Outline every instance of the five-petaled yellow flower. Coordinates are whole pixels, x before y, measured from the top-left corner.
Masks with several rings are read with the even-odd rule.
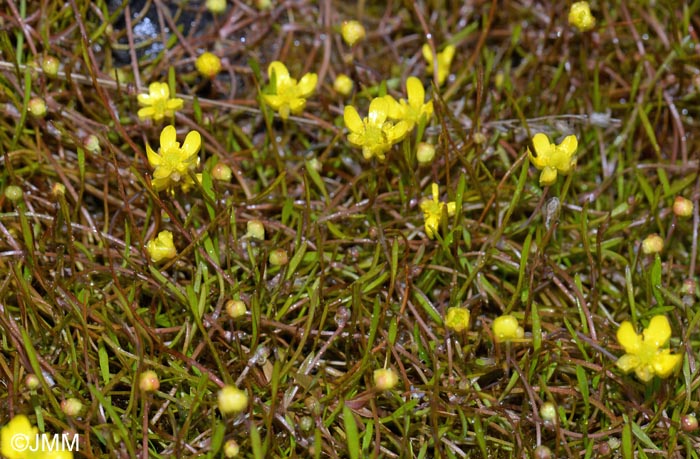
[[[300,113],[304,110],[306,103],[306,99],[314,92],[317,82],[317,73],[307,73],[298,81],[290,77],[288,69],[282,62],[274,61],[268,66],[268,73],[274,93],[270,94],[264,94],[263,98],[266,103],[279,113],[280,117],[285,120],[289,117],[290,112],[295,115]]]
[[[172,232],[166,230],[160,232],[155,239],[150,240],[146,245],[146,249],[151,258],[154,263],[173,258],[178,254],[174,245]]]
[[[157,192],[177,185],[181,186],[185,191],[194,184],[189,172],[197,167],[199,160],[198,153],[201,143],[201,136],[196,130],[188,133],[181,148],[176,139],[176,131],[174,126],[170,125],[162,130],[160,138],[160,147],[157,154],[147,143],[146,147],[149,164],[154,168],[152,183]]]
[[[452,45],[447,45],[442,52],[437,53],[438,84],[442,86],[450,72],[450,67],[456,51],[456,48]],[[428,72],[431,77],[434,72],[434,68],[433,55],[430,47],[428,44],[424,44],[422,48],[422,53],[428,65]]]
[[[624,321],[620,326],[617,332],[617,339],[627,353],[617,360],[616,365],[625,372],[635,371],[636,376],[643,382],[649,382],[655,375],[665,379],[681,364],[682,356],[678,354],[671,354],[668,348],[661,349],[666,346],[671,336],[671,329],[668,319],[662,315],[656,315],[651,320],[648,327],[644,329],[642,335],[637,334],[630,322]]]
[[[444,203],[439,201],[439,188],[437,184],[433,182],[432,187],[432,199],[425,199],[420,205],[424,215],[425,227],[426,235],[431,239],[438,233],[443,214],[443,210],[446,209],[448,216],[453,216],[455,212],[456,208],[455,202]]]
[[[348,140],[351,144],[362,148],[362,152],[365,159],[369,159],[376,156],[380,160],[384,161],[386,152],[396,143],[403,139],[409,129],[406,121],[400,121],[395,124],[387,120],[389,113],[389,103],[385,97],[378,97],[371,101],[367,118],[361,119],[354,106],[346,106],[344,110],[344,122],[349,131]]]
[[[159,121],[165,117],[173,117],[175,112],[183,107],[184,101],[179,98],[170,98],[170,90],[167,83],[154,82],[149,85],[149,94],[139,94],[137,97],[139,104],[145,106],[136,113],[141,120],[151,118],[155,121]]]
[[[528,147],[528,155],[535,167],[541,171],[539,182],[541,186],[550,185],[556,181],[557,173],[567,175],[576,164],[575,154],[578,144],[576,136],[572,135],[568,136],[558,145],[550,143],[549,139],[544,133],[538,133],[533,137],[532,142],[535,151],[534,155]]]
[[[586,1],[580,1],[572,4],[570,10],[568,18],[568,22],[582,32],[588,31],[594,28],[596,23],[596,19],[591,12],[589,3]]]
[[[0,429],[0,454],[7,459],[72,459],[73,455],[71,451],[62,449],[61,442],[52,442],[50,438],[45,434],[39,434],[37,428],[32,426],[28,418],[24,415],[17,415],[6,425]]]
[[[408,100],[402,99],[398,102],[392,97],[388,95],[384,97],[389,103],[389,117],[396,120],[402,120],[406,121],[409,131],[424,118],[427,123],[433,112],[433,101],[424,102],[425,94],[425,90],[422,84],[418,78],[411,76],[406,80],[406,90]]]

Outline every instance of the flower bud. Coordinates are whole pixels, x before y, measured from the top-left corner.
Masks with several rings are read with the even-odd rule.
[[[40,382],[37,376],[33,374],[28,374],[25,378],[24,382],[26,387],[31,390],[35,390],[39,387],[40,383]]]
[[[45,102],[42,98],[34,97],[29,100],[28,107],[29,112],[36,118],[41,118],[45,116],[47,112],[47,107]]]
[[[232,299],[227,301],[225,305],[225,309],[227,313],[231,318],[236,319],[243,316],[246,312],[247,308],[244,302],[240,300],[234,300]]]
[[[240,412],[246,409],[248,402],[248,396],[245,391],[233,386],[227,385],[220,390],[218,394],[218,407],[222,414],[231,414]]]
[[[231,180],[232,176],[232,169],[227,165],[223,163],[219,162],[214,167],[212,170],[212,177],[217,180],[227,182]]]
[[[557,418],[557,411],[555,405],[551,402],[544,402],[540,408],[540,417],[547,423],[554,423]]]
[[[265,229],[263,223],[259,220],[249,220],[247,223],[247,229],[246,236],[249,238],[259,240],[265,240]]]
[[[695,281],[696,280],[688,278],[690,279],[685,279],[682,284],[681,291],[684,295],[695,295],[696,290],[696,286],[697,286]]]
[[[45,56],[43,59],[41,64],[43,72],[49,77],[56,77],[58,73],[60,64],[58,58],[51,56]]]
[[[235,440],[228,440],[224,445],[224,454],[226,458],[233,458],[237,457],[240,451],[240,448],[238,444]]]
[[[541,445],[535,448],[533,459],[551,459],[552,457],[552,453],[550,448],[544,445]]]
[[[344,74],[339,74],[334,81],[333,87],[335,91],[344,96],[348,96],[351,92],[353,88],[354,84],[351,78]]]
[[[51,190],[51,194],[54,198],[58,198],[65,195],[66,189],[65,185],[61,183],[54,183]]]
[[[385,390],[389,390],[396,386],[398,380],[398,376],[393,370],[389,369],[379,369],[374,371],[373,376],[374,383],[377,389],[384,391]]]
[[[90,134],[83,140],[83,144],[86,150],[91,153],[95,154],[99,154],[101,152],[101,148],[100,144],[99,139],[96,135]]]
[[[195,66],[199,73],[204,76],[208,78],[213,79],[220,71],[222,66],[221,61],[219,57],[209,52],[205,52],[196,59]]]
[[[359,22],[355,20],[349,21],[344,21],[341,27],[341,34],[344,40],[348,45],[353,46],[357,42],[365,38],[366,32],[364,26]]]
[[[643,240],[642,245],[642,252],[647,255],[661,252],[663,250],[664,242],[662,237],[655,233],[649,235]]]
[[[139,381],[139,388],[144,392],[153,392],[159,390],[160,384],[157,374],[152,370],[148,370],[140,374]]]
[[[682,416],[680,420],[681,428],[684,432],[690,433],[696,431],[698,428],[699,422],[694,414],[688,414]]]
[[[420,164],[426,164],[432,162],[435,156],[435,148],[432,144],[425,142],[420,142],[417,146],[416,152],[416,156],[417,160]]]
[[[673,205],[673,211],[676,216],[681,217],[689,217],[692,215],[694,207],[693,202],[688,199],[681,196],[676,196]]]
[[[66,416],[73,417],[79,415],[83,408],[82,402],[76,398],[69,398],[62,401],[60,405],[63,412]]]
[[[208,10],[213,14],[219,14],[225,11],[226,7],[226,0],[206,0],[205,5]]]
[[[282,266],[288,264],[288,254],[286,250],[282,249],[275,249],[270,253],[269,257],[269,261],[271,265],[276,266]]]
[[[21,187],[14,185],[10,185],[5,188],[4,193],[6,198],[12,202],[16,202],[23,198],[23,191]]]
[[[518,323],[517,319],[512,315],[503,315],[498,317],[493,321],[492,328],[496,342],[500,342],[509,341],[515,339],[521,339],[524,335],[524,330]]]

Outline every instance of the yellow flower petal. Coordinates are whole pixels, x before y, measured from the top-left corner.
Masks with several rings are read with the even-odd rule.
[[[149,85],[149,91],[154,98],[164,99],[168,99],[170,95],[169,87],[167,83],[154,82]]]
[[[176,135],[176,130],[173,125],[169,125],[164,128],[161,133],[160,140],[161,147],[161,151],[168,150],[174,146],[177,148]]]
[[[542,170],[539,180],[540,186],[547,186],[551,185],[556,182],[557,174],[557,169],[553,167],[545,166]]]
[[[364,133],[364,125],[355,107],[349,105],[344,107],[344,121],[347,128],[353,133],[357,135]]]
[[[169,99],[166,104],[166,110],[173,112],[178,110],[182,108],[184,104],[184,103],[183,99],[177,98],[172,98],[174,99]]]
[[[147,144],[146,147],[147,155],[149,163],[154,168],[158,166],[162,163],[162,158],[156,152],[151,149],[150,145]]]
[[[561,150],[570,156],[576,152],[578,145],[577,137],[574,135],[568,135],[562,142],[558,147]]]
[[[655,374],[662,378],[665,378],[671,375],[680,364],[682,360],[682,355],[676,354],[670,354],[668,350],[665,351],[658,354],[654,357],[652,364]]]
[[[619,368],[624,372],[627,373],[637,368],[640,364],[640,359],[636,355],[630,354],[625,354],[617,360],[616,365]]]
[[[349,133],[348,136],[348,141],[353,145],[359,147],[363,147],[364,140],[364,136],[362,134],[354,133]]]
[[[653,378],[654,374],[651,367],[647,364],[642,364],[635,369],[635,374],[641,381],[645,382],[649,382]]]
[[[384,98],[386,102],[387,110],[387,116],[392,119],[397,120],[401,120],[404,116],[404,110],[400,103],[392,96],[387,94]]]
[[[618,341],[627,354],[637,354],[640,350],[642,346],[642,337],[636,333],[631,323],[625,320],[618,329],[616,336]]]
[[[426,234],[429,239],[433,239],[435,235],[439,230],[439,225],[440,219],[433,215],[431,215],[424,219],[426,220],[424,225]]]
[[[390,143],[393,144],[397,143],[403,139],[408,132],[410,128],[409,129],[409,124],[405,121],[400,121],[391,127],[387,132],[387,137]]]
[[[534,149],[534,153],[529,151],[530,159],[539,170],[548,165],[549,160],[555,148],[555,145],[551,144],[548,137],[542,133],[538,133],[533,137],[532,142]]]
[[[651,344],[657,348],[665,345],[671,337],[671,328],[666,316],[660,315],[656,315],[651,320],[648,327],[643,332],[645,344]]]
[[[427,43],[423,45],[422,49],[422,53],[424,58],[429,65],[430,68],[432,68],[433,60],[433,55],[430,47]]]
[[[140,120],[147,119],[153,117],[155,117],[156,113],[154,107],[144,107],[140,109],[139,109],[137,113],[138,116]]]
[[[269,94],[262,95],[264,100],[272,109],[277,110],[282,106],[285,101],[286,100],[282,97],[277,95]]]
[[[188,157],[195,155],[198,152],[201,145],[201,135],[196,131],[190,131],[186,137],[183,145],[182,150],[186,155]]]
[[[439,187],[437,183],[432,183],[431,190],[433,201],[437,203],[439,200]]]
[[[441,54],[444,61],[449,65],[453,59],[456,51],[456,47],[453,45],[447,45]]]
[[[388,104],[386,100],[382,97],[378,97],[373,99],[370,103],[368,117],[370,123],[378,127],[382,125],[386,119],[388,115]]]
[[[306,99],[302,98],[297,98],[290,101],[289,105],[291,113],[295,114],[300,114],[303,110],[305,107],[306,103]]]
[[[273,61],[268,67],[268,75],[270,79],[279,82],[280,80],[289,79],[289,73],[287,68],[282,62],[278,61]]]
[[[143,93],[142,94],[138,94],[137,97],[138,102],[142,105],[151,105],[153,102],[151,95]]]
[[[307,73],[302,77],[297,86],[298,92],[298,97],[306,98],[312,94],[315,90],[317,83],[318,78],[316,73]]]
[[[423,106],[425,95],[425,91],[423,86],[419,79],[412,76],[407,79],[406,83],[406,87],[408,102],[410,106],[415,107],[419,109]]]

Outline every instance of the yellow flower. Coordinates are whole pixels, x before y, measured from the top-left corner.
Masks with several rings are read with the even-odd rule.
[[[0,454],[7,459],[32,459],[36,458],[49,459],[72,459],[73,455],[71,451],[60,449],[45,449],[48,447],[54,446],[61,447],[61,441],[55,442],[45,434],[39,434],[37,428],[32,426],[28,418],[24,415],[17,415],[6,425],[0,429]]]
[[[442,85],[449,74],[451,65],[456,49],[453,45],[447,45],[443,51],[437,54],[438,76],[438,84]],[[431,77],[434,72],[433,54],[429,45],[425,43],[422,48],[422,53],[428,65],[428,73]]]
[[[538,133],[533,137],[532,141],[535,151],[535,156],[528,147],[528,155],[535,167],[541,171],[539,182],[541,186],[550,185],[556,181],[557,173],[567,175],[576,164],[576,160],[574,156],[578,145],[576,136],[572,135],[566,137],[561,144],[557,145],[551,143],[546,135],[542,133]]]
[[[401,99],[397,102],[393,97],[387,95],[386,98],[389,103],[389,117],[396,120],[403,120],[407,122],[408,130],[412,130],[416,124],[420,123],[423,117],[427,123],[432,115],[433,111],[433,102],[430,100],[424,104],[425,92],[424,87],[418,78],[411,76],[406,80],[406,89],[408,101]]]
[[[457,332],[460,332],[468,328],[470,319],[470,312],[468,309],[460,307],[450,307],[447,312],[445,323],[446,327],[451,329]]]
[[[155,121],[159,121],[165,117],[173,117],[175,112],[183,107],[184,101],[179,98],[170,98],[170,90],[167,83],[154,82],[149,85],[149,94],[139,94],[137,98],[140,105],[146,106],[138,110],[138,116],[140,120],[151,118]]]
[[[344,123],[349,130],[348,141],[355,146],[361,147],[364,158],[369,159],[376,156],[380,160],[384,161],[386,152],[396,143],[403,139],[407,132],[408,126],[404,120],[394,124],[387,120],[389,109],[389,103],[385,97],[378,97],[371,101],[367,118],[361,119],[356,109],[352,106],[346,106],[344,110]]]
[[[212,53],[208,52],[205,52],[197,58],[195,62],[195,66],[199,73],[208,78],[213,79],[220,71],[222,66],[220,58]]]
[[[268,66],[268,74],[274,93],[270,94],[264,94],[263,98],[266,103],[279,113],[280,117],[285,121],[289,116],[290,112],[295,115],[300,113],[304,110],[306,103],[306,99],[314,92],[317,82],[317,74],[313,73],[307,73],[298,81],[290,77],[288,69],[282,62],[274,61]]]
[[[438,233],[444,210],[446,208],[448,216],[453,216],[455,212],[456,208],[455,202],[444,203],[439,201],[439,188],[437,184],[433,182],[432,187],[432,199],[425,199],[420,205],[424,215],[425,227],[426,235],[431,239]]]
[[[38,429],[32,426],[28,418],[24,415],[17,415],[6,425],[0,429],[0,452],[2,456],[8,459],[22,459],[29,456],[28,448],[36,443]]]
[[[588,1],[580,1],[572,4],[570,10],[568,18],[569,24],[574,26],[582,32],[588,31],[594,28],[596,23],[596,18],[592,15]]]
[[[494,319],[492,326],[493,332],[496,342],[503,342],[518,339],[522,339],[524,336],[524,330],[518,323],[517,319],[512,315],[503,315]]]
[[[668,377],[681,364],[682,356],[678,354],[671,354],[668,348],[662,349],[668,342],[671,336],[671,330],[667,317],[662,315],[652,317],[648,327],[644,329],[642,335],[638,335],[630,322],[624,321],[620,326],[617,332],[617,339],[627,353],[619,358],[615,364],[626,373],[634,370],[638,378],[644,382],[650,381],[654,375],[664,378]]]
[[[157,192],[171,187],[175,185],[179,185],[186,190],[194,183],[188,171],[195,169],[199,162],[198,152],[201,144],[201,135],[196,131],[189,132],[182,147],[176,140],[176,131],[174,126],[170,125],[162,130],[160,138],[160,147],[157,154],[147,143],[146,147],[149,164],[154,168],[152,184]]]
[[[364,26],[359,22],[355,20],[349,21],[344,21],[341,27],[341,34],[344,40],[348,45],[353,46],[357,42],[365,38],[366,32]]]
[[[173,234],[169,231],[161,231],[156,238],[149,241],[146,247],[147,251],[153,262],[157,263],[163,260],[174,258],[177,254],[177,252],[173,242]]]

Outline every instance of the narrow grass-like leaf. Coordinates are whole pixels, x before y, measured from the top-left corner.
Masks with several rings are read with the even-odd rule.
[[[360,447],[358,429],[354,416],[351,410],[344,403],[343,408],[343,421],[345,429],[345,432],[348,449],[348,453],[351,459],[359,459],[360,455]]]

